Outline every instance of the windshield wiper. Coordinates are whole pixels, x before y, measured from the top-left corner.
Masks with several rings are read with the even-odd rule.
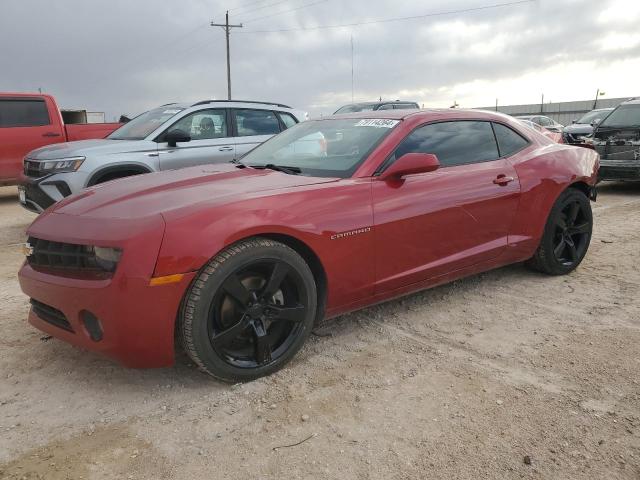
[[[272,170],[277,171],[291,175],[296,175],[302,173],[301,169],[297,167],[277,165],[271,163],[261,166],[255,166],[252,168],[257,168],[268,169]]]
[[[229,161],[229,163],[231,163],[235,165],[239,168],[246,168],[246,165],[244,164],[239,160],[235,158]]]

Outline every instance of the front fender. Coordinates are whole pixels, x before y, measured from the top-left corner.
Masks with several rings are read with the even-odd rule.
[[[261,210],[230,212],[211,221],[202,223],[203,227],[196,236],[187,232],[192,230],[192,225],[199,224],[204,218],[191,218],[187,225],[174,226],[166,233],[156,267],[154,276],[163,276],[200,270],[208,261],[225,248],[243,239],[259,235],[278,234],[290,236],[304,243],[313,250],[311,246],[321,240],[321,234],[318,226],[298,218],[294,215],[274,210]]]
[[[374,250],[373,219],[370,180],[355,180],[328,187],[280,194],[231,203],[182,215],[174,213],[165,218],[167,227],[155,269],[154,276],[161,276],[198,271],[213,257],[233,243],[248,237],[264,235],[282,235],[290,237],[302,243],[318,257],[328,280],[327,302],[329,307],[350,303],[372,294],[374,279]],[[358,231],[356,235],[340,236],[335,234]]]

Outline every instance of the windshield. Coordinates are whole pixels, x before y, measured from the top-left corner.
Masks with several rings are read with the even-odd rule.
[[[251,151],[242,158],[242,163],[252,167],[276,166],[292,168],[307,176],[348,178],[356,169],[377,144],[398,124],[400,120],[386,119],[327,119],[301,123],[285,131]]]
[[[612,110],[595,110],[586,114],[575,123],[582,124],[590,124],[595,121],[599,121],[606,117],[610,112]]]
[[[111,133],[107,138],[115,140],[143,140],[151,133],[168,120],[183,110],[183,107],[165,106],[144,113],[138,116]]]
[[[617,108],[607,117],[600,124],[600,126],[607,127],[635,127],[640,126],[640,104],[634,104],[632,105],[628,105],[620,106]]]
[[[371,104],[352,104],[341,107],[334,114],[350,113],[368,111],[373,111],[375,105]]]

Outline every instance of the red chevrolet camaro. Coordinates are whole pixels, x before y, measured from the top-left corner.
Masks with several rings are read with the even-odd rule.
[[[319,320],[511,263],[522,262],[550,275],[565,274],[578,267],[588,248],[592,230],[590,199],[594,199],[599,156],[592,150],[557,144],[508,116],[492,112],[449,110],[367,112],[304,122],[276,136],[237,161],[132,177],[97,186],[59,202],[37,218],[28,230],[27,258],[19,274],[21,288],[32,299],[29,321],[39,329],[75,345],[106,354],[131,367],[162,367],[174,362],[174,338],[179,337],[187,353],[203,371],[226,381],[247,380],[271,373],[292,359]]]

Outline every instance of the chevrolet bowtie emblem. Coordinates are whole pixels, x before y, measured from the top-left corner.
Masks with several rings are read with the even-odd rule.
[[[22,245],[22,250],[25,256],[28,257],[34,254],[34,248],[27,242]]]

